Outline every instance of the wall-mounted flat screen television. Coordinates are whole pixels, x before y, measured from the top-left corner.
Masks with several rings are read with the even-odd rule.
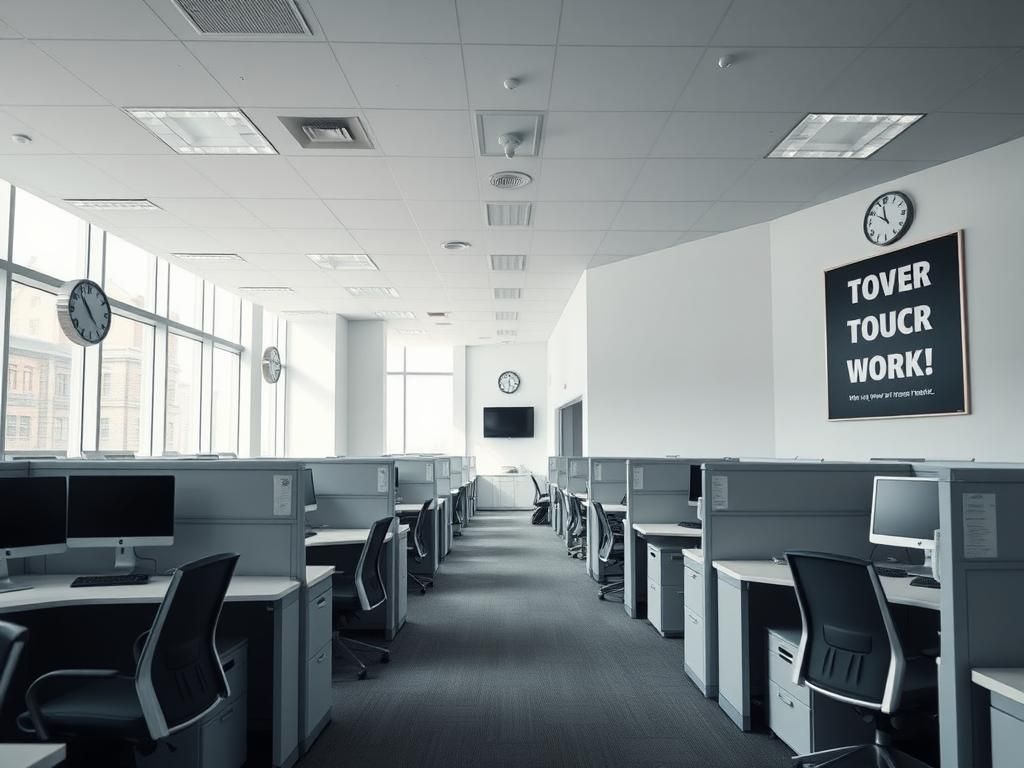
[[[483,429],[485,438],[532,438],[534,434],[534,407],[484,407]]]

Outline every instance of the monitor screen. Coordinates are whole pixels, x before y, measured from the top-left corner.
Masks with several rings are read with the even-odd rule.
[[[313,471],[309,468],[303,469],[303,494],[305,511],[315,511],[317,506],[317,501],[313,477]]]
[[[396,465],[394,468],[394,486],[396,490],[399,488],[399,470]]]
[[[878,476],[874,480],[874,491],[872,505],[870,540],[874,543],[928,549],[934,546],[934,531],[939,528],[939,517],[938,480],[928,478],[888,477]]]
[[[3,501],[0,511],[0,555],[8,551],[15,556],[22,555],[56,553],[64,550],[66,538],[67,483],[64,477],[17,477],[0,479],[0,497]],[[48,551],[35,551],[42,548]]]
[[[68,487],[68,534],[69,546],[102,546],[108,544],[116,545],[120,540],[131,539],[157,544],[172,543],[174,528],[175,477],[171,475],[81,475],[70,477]]]
[[[695,503],[702,497],[702,465],[698,464],[690,464],[689,492],[689,501]]]
[[[484,438],[532,438],[534,434],[534,409],[530,407],[485,407],[483,424]]]

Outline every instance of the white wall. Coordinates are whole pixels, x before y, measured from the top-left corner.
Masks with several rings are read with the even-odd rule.
[[[771,226],[776,449],[779,456],[791,455],[860,458],[882,455],[1021,461],[1020,381],[1024,380],[1024,304],[1020,298],[1024,284],[1024,217],[1020,211],[1024,195],[1024,140],[1019,140],[776,220]],[[971,415],[831,423],[827,421],[823,292],[823,270],[878,253],[861,234],[862,217],[869,202],[886,188],[908,191],[915,203],[916,217],[906,241],[916,242],[959,229],[964,229],[971,401]]]
[[[385,396],[386,338],[384,321],[369,321],[349,321],[348,339],[347,372],[338,371],[338,381],[347,380],[347,456],[379,456],[385,452]]]
[[[547,436],[551,423],[546,402],[547,352],[545,344],[507,344],[466,347],[465,414],[467,455],[477,456],[477,474],[490,474],[500,472],[503,465],[523,466],[536,475],[546,475],[547,459]],[[534,438],[483,438],[483,410],[484,406],[497,406],[534,407]],[[497,383],[499,375],[506,370],[516,371],[521,376],[521,386],[515,394],[508,395],[499,391]]]
[[[286,399],[286,455],[303,457],[331,456],[345,453],[347,410],[345,388],[337,386],[339,367],[346,365],[347,320],[339,316],[320,316],[290,321],[288,325],[288,361]]]
[[[587,455],[724,455],[771,456],[774,444],[769,236],[767,225],[758,225],[593,269],[587,272],[587,410],[585,414]]]
[[[547,411],[545,415],[546,423],[550,424],[546,438],[546,450],[550,456],[558,453],[556,418],[557,409],[577,399],[583,399],[583,448],[587,451],[587,424],[588,400],[586,395],[588,380],[587,372],[588,358],[588,273],[585,272],[577,284],[548,340],[546,352],[547,368]],[[546,460],[544,467],[546,473]]]

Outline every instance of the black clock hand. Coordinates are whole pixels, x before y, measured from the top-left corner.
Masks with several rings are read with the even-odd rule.
[[[87,300],[83,296],[82,301],[87,313],[94,325],[98,326],[99,325],[96,320],[90,308]]]

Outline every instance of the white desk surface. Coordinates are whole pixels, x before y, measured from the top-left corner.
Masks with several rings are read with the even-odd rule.
[[[334,567],[326,565],[306,565],[306,587],[309,588],[330,577],[334,571]]]
[[[5,768],[52,768],[65,760],[66,756],[66,748],[64,744],[39,744],[28,743],[24,744],[0,744],[0,764]]]
[[[702,528],[690,528],[684,527],[671,523],[634,523],[632,527],[636,531],[643,536],[675,537],[684,538],[702,538]]]
[[[602,507],[606,513],[612,513],[618,515],[624,515],[628,512],[628,508],[626,505],[609,503],[602,503]]]
[[[792,587],[793,583],[791,572],[787,565],[779,565],[769,560],[722,560],[713,562],[714,568],[738,581],[742,581]],[[887,598],[891,603],[938,610],[940,606],[940,589],[910,586],[910,578],[901,578],[879,577]]]
[[[366,543],[371,529],[325,528],[315,529],[316,535],[305,539],[306,547],[317,546],[334,546]],[[408,533],[410,525],[402,524],[399,528],[399,533]],[[393,533],[389,531],[385,538],[385,542],[392,541]]]
[[[33,588],[0,594],[0,614],[10,612],[78,605],[128,603],[160,603],[165,596],[170,579],[164,576],[152,576],[148,584],[136,585],[70,588],[74,575],[25,575],[15,577],[15,581]],[[300,587],[299,581],[282,577],[234,576],[226,594],[226,602],[272,601],[279,599]]]
[[[681,549],[685,559],[689,559],[703,566],[704,560],[703,550],[698,547],[693,548],[687,548]]]
[[[395,505],[395,512],[402,513],[417,512],[423,507],[422,503],[400,503]]]
[[[972,681],[980,686],[1020,704],[1024,705],[1024,668],[984,668],[972,670]]]
[[[567,491],[567,493],[582,501],[589,501],[589,496],[586,492],[581,492]]]

